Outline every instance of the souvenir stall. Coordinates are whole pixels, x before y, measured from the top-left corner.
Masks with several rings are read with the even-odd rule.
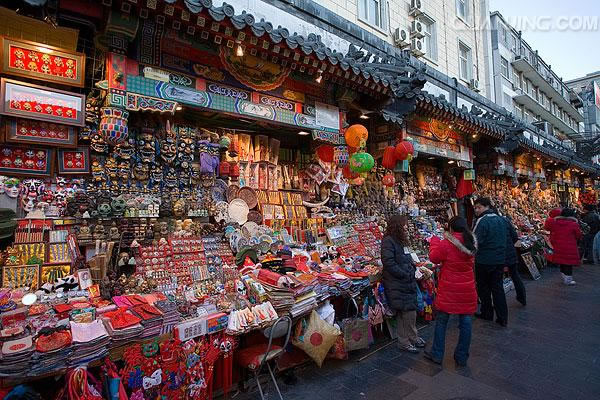
[[[113,42],[105,53],[104,76],[84,86],[85,54],[7,38],[3,39],[2,120],[5,134],[2,146],[3,199],[18,215],[14,237],[3,256],[0,313],[2,344],[0,371],[3,386],[34,380],[44,396],[54,396],[40,379],[64,379],[68,391],[81,390],[89,396],[103,391],[101,381],[113,378],[118,389],[137,399],[162,396],[210,398],[213,392],[229,392],[253,347],[253,335],[287,315],[294,320],[293,342],[320,365],[329,352],[338,358],[373,344],[373,327],[381,326],[388,311],[378,280],[381,272],[379,253],[383,218],[399,206],[393,172],[384,182],[367,147],[369,129],[345,112],[352,101],[390,97],[389,82],[373,73],[364,74],[357,63],[351,69],[332,54],[321,58],[289,39],[283,43],[273,34],[261,38],[252,19],[214,19],[217,11],[199,13],[188,27],[190,9],[174,22],[167,6],[157,19],[139,20],[140,30],[122,16],[157,12],[142,5],[140,11],[129,7],[106,9],[110,16],[100,43],[117,36],[128,43]],[[317,344],[303,339],[316,328],[327,340]],[[414,150],[400,143],[396,161],[405,161]],[[188,36],[193,26],[208,27],[192,41]],[[382,201],[377,207],[368,199],[375,191]],[[324,51],[323,44],[311,36],[315,49]],[[39,81],[53,82],[53,87],[41,87]],[[77,386],[84,378],[93,384]],[[355,314],[346,310],[355,303]]]

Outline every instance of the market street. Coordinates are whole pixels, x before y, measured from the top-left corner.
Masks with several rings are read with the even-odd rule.
[[[560,275],[557,269],[543,271],[541,279],[535,282],[527,280],[528,304],[526,309],[516,302],[514,290],[507,294],[510,315],[508,328],[502,328],[495,324],[478,320],[474,322],[470,357],[467,368],[457,369],[452,358],[452,351],[457,339],[456,321],[451,322],[448,332],[445,361],[442,369],[424,359],[422,354],[400,353],[393,344],[360,362],[327,360],[321,369],[312,364],[298,370],[298,382],[290,387],[279,381],[285,400],[308,399],[334,399],[338,400],[369,399],[423,399],[432,400],[519,399],[570,400],[598,398],[600,391],[600,347],[597,342],[600,335],[600,267],[586,266],[575,270],[576,287],[565,287],[559,283]],[[237,395],[235,399],[256,399],[260,396],[257,392]],[[422,337],[430,339],[433,332],[433,324],[421,330]],[[278,398],[272,386],[267,386],[270,399]]]

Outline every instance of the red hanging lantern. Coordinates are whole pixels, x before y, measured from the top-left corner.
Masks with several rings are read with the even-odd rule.
[[[395,154],[395,147],[393,146],[389,146],[385,148],[381,165],[385,168],[390,170],[394,169],[397,162]]]
[[[391,173],[387,173],[382,179],[383,186],[390,187],[394,186],[395,182],[395,178],[393,174]]]
[[[333,162],[334,158],[334,147],[330,145],[321,145],[316,148],[316,153],[319,159],[324,162]]]
[[[357,178],[361,175],[358,174],[360,173],[354,172],[350,169],[349,165],[346,165],[342,170],[342,171],[344,178],[349,179],[349,180]]]
[[[396,158],[398,161],[402,161],[407,159],[409,155],[413,155],[414,153],[414,148],[411,142],[407,141],[402,141],[397,144],[395,148],[395,154]]]

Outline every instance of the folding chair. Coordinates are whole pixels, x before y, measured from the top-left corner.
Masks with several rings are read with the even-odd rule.
[[[278,359],[284,352],[284,350],[288,344],[290,338],[292,326],[292,319],[288,316],[282,316],[271,327],[267,328],[263,331],[264,336],[269,339],[267,343],[252,346],[238,351],[238,361],[239,365],[252,371],[255,377],[262,400],[265,399],[259,377],[261,371],[265,364],[267,367],[274,385],[281,400],[283,399],[271,366],[271,362]],[[273,343],[273,339],[276,339],[286,337],[282,347]]]

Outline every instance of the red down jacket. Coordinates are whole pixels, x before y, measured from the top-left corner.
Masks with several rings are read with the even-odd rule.
[[[553,247],[553,253],[550,261],[556,264],[569,265],[575,266],[581,264],[581,260],[578,249],[577,242],[582,236],[582,233],[576,218],[559,216],[547,220],[544,227],[550,234],[550,241]]]
[[[475,285],[474,270],[474,256],[463,244],[463,238],[461,233],[455,233],[451,234],[446,232],[444,241],[434,236],[430,244],[430,261],[436,264],[440,264],[440,271],[437,295],[435,299],[434,305],[437,310],[451,314],[473,314],[477,308],[477,294]]]

